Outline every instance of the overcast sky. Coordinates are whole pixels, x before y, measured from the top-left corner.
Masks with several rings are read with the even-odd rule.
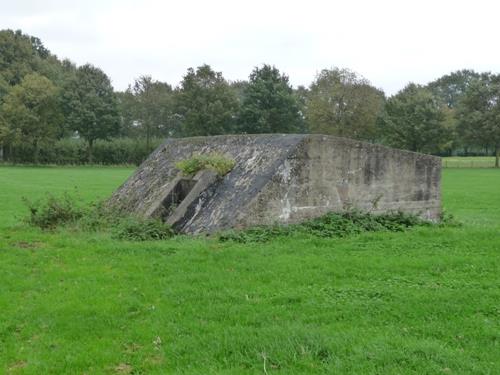
[[[111,78],[115,89],[123,90],[138,76],[147,74],[176,86],[188,68],[207,63],[230,80],[246,79],[254,66],[264,63],[273,64],[288,75],[293,85],[309,85],[319,70],[335,66],[354,70],[391,95],[410,82],[425,83],[453,70],[468,68],[500,72],[500,2],[496,0],[414,0],[410,1],[372,0],[303,0],[299,1],[257,0],[248,1],[228,0],[180,0],[176,1],[144,0],[87,0],[83,1],[59,0],[0,0],[0,28],[22,29],[26,33],[39,37],[46,47],[61,58],[66,57],[80,65],[89,62],[103,69]]]

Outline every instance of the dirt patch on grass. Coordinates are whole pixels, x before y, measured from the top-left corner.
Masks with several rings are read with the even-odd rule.
[[[18,361],[9,366],[8,370],[7,371],[8,374],[12,374],[16,373],[27,366],[27,362],[25,361],[19,360],[21,361]]]
[[[133,370],[133,367],[127,364],[123,363],[122,363],[117,366],[114,369],[117,374],[131,374]]]

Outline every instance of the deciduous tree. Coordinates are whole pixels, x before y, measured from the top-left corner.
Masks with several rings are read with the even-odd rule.
[[[385,107],[385,112],[381,119],[380,124],[384,141],[392,146],[419,152],[436,152],[440,150],[449,138],[445,125],[445,114],[443,110],[444,103],[427,89],[415,84],[411,83],[402,90],[387,100]]]
[[[288,76],[281,74],[276,67],[268,65],[264,65],[261,67],[256,67],[250,75],[248,85],[244,88],[242,104],[239,119],[239,130],[246,133],[299,133],[304,131],[304,124],[296,97],[290,84]]]
[[[465,69],[463,70],[459,70],[443,76],[434,81],[431,82],[426,86],[450,108],[456,108],[465,93],[472,82],[480,78],[480,74],[472,70]]]
[[[31,144],[34,150],[33,161],[38,164],[39,150],[41,142],[55,139],[59,127],[62,121],[62,116],[58,100],[58,89],[49,79],[36,73],[32,73],[25,76],[20,84],[14,86],[4,98],[2,106],[2,115],[4,123],[2,132],[4,140],[9,136],[17,141]]]
[[[383,108],[385,97],[382,91],[372,86],[367,80],[348,70],[334,68],[322,70],[311,85],[307,97],[305,108],[306,121],[311,132],[328,134],[359,139],[373,140],[376,136],[376,127],[377,119],[381,113]]]
[[[489,74],[482,74],[480,78],[473,81],[469,86],[458,108],[458,129],[462,137],[472,144],[479,144],[492,146],[495,151],[495,165],[498,169],[500,165],[500,76]]]
[[[106,139],[119,133],[119,119],[117,101],[110,81],[106,74],[100,69],[89,64],[87,64],[78,68],[73,78],[69,80],[65,87],[63,99],[66,121],[70,129],[76,132],[87,141],[88,149],[88,161],[92,163],[92,150],[94,142],[98,139]]]
[[[147,147],[150,148],[150,141],[152,136],[173,136],[179,129],[175,129],[172,123],[173,109],[173,95],[172,88],[169,84],[159,81],[153,80],[151,76],[140,76],[127,91],[131,96],[131,109],[132,120],[145,136]]]
[[[187,136],[203,136],[223,134],[227,134],[234,131],[235,119],[238,107],[237,99],[234,91],[223,77],[222,73],[213,71],[209,65],[203,65],[194,70],[193,68],[189,68],[180,85],[175,94],[175,105],[176,113],[180,118],[182,135]]]
[[[446,104],[447,108],[445,108],[446,120],[446,125],[451,135],[450,141],[447,148],[450,155],[454,148],[460,146],[467,150],[470,145],[467,139],[463,138],[457,128],[457,107],[464,96],[466,91],[471,83],[472,82],[480,77],[480,74],[472,70],[464,69],[447,74],[431,82],[426,86],[431,92],[442,100]]]

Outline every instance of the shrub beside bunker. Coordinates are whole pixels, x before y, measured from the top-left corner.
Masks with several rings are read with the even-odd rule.
[[[56,196],[49,194],[43,199],[35,201],[24,199],[29,211],[28,215],[24,220],[27,224],[46,230],[54,230],[59,227],[69,227],[76,230],[110,232],[113,238],[133,241],[164,240],[170,238],[175,234],[172,227],[158,219],[145,219],[121,213],[110,209],[103,203],[93,204],[85,204],[76,196],[65,193],[61,196]]]

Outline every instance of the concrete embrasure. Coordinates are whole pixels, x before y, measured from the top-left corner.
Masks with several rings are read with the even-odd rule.
[[[294,223],[319,216],[332,211],[341,211],[353,208],[378,213],[397,210],[416,214],[429,219],[437,219],[441,211],[440,177],[441,173],[441,162],[437,157],[388,148],[383,146],[336,137],[319,135],[273,135],[244,135],[169,139],[155,151],[123,185],[111,196],[110,203],[120,209],[147,217],[160,217],[180,231],[187,233],[212,232],[233,227],[240,228],[256,225],[279,223]],[[225,177],[218,177],[213,171],[203,171],[190,179],[183,176],[175,167],[175,163],[189,158],[196,154],[206,154],[219,153],[235,160],[235,166]],[[169,199],[176,204],[169,205]]]
[[[213,185],[219,177],[216,171],[210,170],[202,170],[195,175],[193,179],[194,184],[193,184],[188,193],[182,200],[172,213],[165,218],[166,223],[176,228],[182,225],[184,226],[192,217],[196,217],[199,211],[203,206],[203,193]],[[188,211],[190,208],[194,208],[194,212],[188,215]]]

